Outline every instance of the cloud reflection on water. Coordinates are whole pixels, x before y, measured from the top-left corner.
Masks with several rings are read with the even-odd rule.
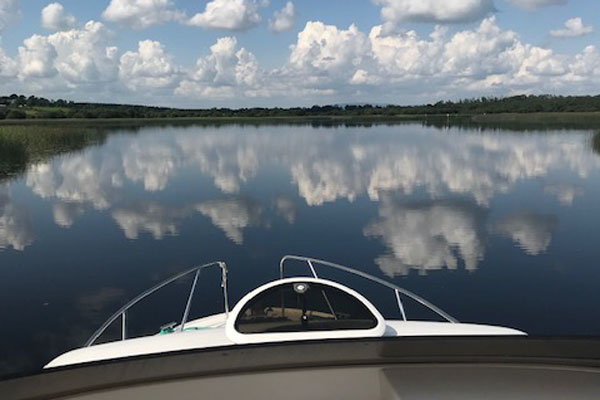
[[[579,186],[563,182],[559,183],[548,183],[543,186],[544,192],[556,198],[562,205],[567,206],[572,205],[576,197],[584,195],[584,190]]]
[[[190,215],[190,209],[185,207],[181,208],[170,207],[164,206],[155,202],[144,202],[132,205],[128,207],[118,208],[112,211],[112,217],[123,231],[126,238],[131,239],[138,239],[140,232],[148,232],[157,240],[163,239],[166,235],[176,235],[178,232],[177,225],[178,221]]]
[[[554,215],[539,214],[528,211],[523,211],[506,216],[492,225],[491,228],[492,233],[500,234],[513,240],[517,246],[524,250],[526,254],[534,256],[546,251],[550,244],[552,236],[557,224],[557,219]]]
[[[388,254],[378,257],[375,261],[387,276],[407,275],[410,269],[416,269],[423,273],[429,270],[437,270],[443,268],[456,269],[460,259],[464,264],[465,268],[472,271],[476,269],[485,252],[479,230],[484,213],[483,209],[475,204],[462,202],[431,201],[412,204],[405,204],[385,195],[381,200],[378,219],[368,225],[364,230],[364,234],[369,237],[378,237],[385,243],[389,250]]]
[[[30,217],[27,209],[15,203],[12,197],[10,187],[6,184],[0,183],[0,250],[11,247],[15,250],[22,251],[33,242],[33,231]]]
[[[230,240],[239,245],[243,244],[243,229],[250,227],[259,225],[262,212],[262,207],[254,201],[247,199],[228,199],[226,200],[219,200],[202,203],[197,205],[196,208],[200,213],[208,217],[216,227],[220,228]]]
[[[145,128],[145,134],[112,136],[100,147],[91,147],[81,152],[54,158],[48,162],[30,166],[26,174],[26,184],[41,198],[59,200],[53,209],[54,219],[59,226],[69,227],[88,206],[98,210],[108,210],[127,238],[136,239],[143,231],[158,239],[177,234],[180,222],[196,213],[205,216],[231,240],[239,245],[244,242],[243,229],[259,225],[265,210],[271,209],[291,224],[296,223],[296,205],[289,197],[278,196],[264,204],[239,195],[264,177],[260,174],[276,170],[286,173],[297,193],[308,206],[318,206],[344,199],[352,202],[361,195],[379,203],[379,218],[363,229],[366,236],[379,238],[390,250],[390,254],[378,258],[377,262],[387,274],[405,274],[410,267],[423,271],[442,268],[456,268],[461,260],[468,270],[475,269],[484,254],[484,244],[478,233],[478,219],[497,194],[510,192],[518,182],[534,179],[544,179],[553,171],[566,171],[581,178],[600,168],[600,159],[591,152],[586,135],[546,132],[540,135],[524,134],[439,131],[414,125],[392,127],[315,129],[309,126],[266,126],[260,128],[229,126],[214,128]],[[160,200],[139,200],[139,187],[149,195],[170,190],[169,184],[182,172],[191,170],[209,178],[220,192],[234,197],[223,199],[192,199],[187,206],[164,205]],[[496,225],[495,232],[512,238],[530,254],[538,254],[547,248],[549,241],[542,235],[535,236],[524,225],[540,223],[529,218],[520,227],[515,219]],[[544,185],[544,192],[566,206],[583,193],[583,189],[571,183],[554,183]],[[391,200],[390,193],[396,197],[414,194],[417,190],[425,192],[432,202],[417,206]],[[457,204],[441,201],[450,194],[459,195],[473,201]]]

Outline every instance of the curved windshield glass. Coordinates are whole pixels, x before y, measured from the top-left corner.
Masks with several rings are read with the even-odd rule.
[[[266,290],[252,299],[244,306],[235,323],[235,327],[238,332],[248,334],[256,333],[343,330],[370,329],[377,325],[377,319],[360,300],[336,288],[321,284],[297,282],[280,285]]]

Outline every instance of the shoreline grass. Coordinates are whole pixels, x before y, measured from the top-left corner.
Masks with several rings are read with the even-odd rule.
[[[549,121],[572,121],[584,119],[588,122],[600,122],[600,112],[535,112],[533,113],[498,113],[476,114],[404,114],[386,115],[382,114],[360,115],[322,115],[290,116],[228,116],[220,117],[216,116],[206,117],[164,117],[142,118],[50,118],[6,119],[0,120],[0,125],[22,125],[78,123],[105,124],[115,123],[166,122],[206,122],[210,123],[219,122],[259,122],[280,121],[284,122],[337,121],[343,122],[348,121],[421,121],[446,119],[451,121],[462,120],[469,120],[477,123],[522,122],[543,123]]]

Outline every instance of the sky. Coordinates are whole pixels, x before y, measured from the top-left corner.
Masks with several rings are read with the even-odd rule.
[[[418,104],[485,96],[508,96],[518,94],[600,94],[600,8],[595,0],[195,0],[64,0],[57,2],[38,0],[0,0],[0,94],[15,93],[81,101],[128,103],[196,108],[205,107],[299,106],[358,103],[390,104]]]

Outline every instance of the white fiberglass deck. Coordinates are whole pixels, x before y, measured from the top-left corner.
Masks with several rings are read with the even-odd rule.
[[[491,336],[526,335],[522,332],[514,329],[494,326],[460,323],[438,308],[414,294],[390,283],[356,270],[324,261],[302,257],[285,256],[280,263],[280,279],[265,284],[249,292],[229,311],[227,296],[227,271],[224,263],[220,262],[205,265],[185,272],[165,281],[134,299],[111,317],[90,339],[85,347],[68,352],[51,361],[46,368],[112,359],[195,349],[201,349],[257,343],[268,343],[336,339],[391,337],[440,336]],[[162,330],[159,334],[137,338],[127,338],[126,314],[128,309],[143,298],[179,278],[191,273],[195,274],[181,323]],[[402,319],[385,319],[379,311],[369,300],[353,289],[336,282],[319,278],[314,265],[331,267],[363,277],[393,290]],[[225,312],[189,321],[187,320],[200,270],[212,266],[221,267]],[[446,321],[412,321],[407,318],[402,299],[404,295],[432,311]],[[306,262],[313,277],[283,278],[285,261],[292,259]],[[93,345],[105,329],[120,317],[122,324],[122,341]]]

